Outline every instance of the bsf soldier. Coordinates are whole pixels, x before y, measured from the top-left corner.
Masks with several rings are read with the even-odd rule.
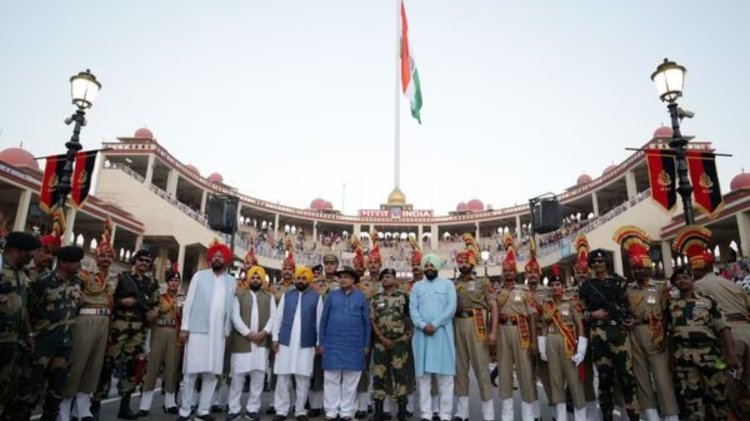
[[[166,274],[167,291],[159,297],[158,314],[151,331],[148,361],[138,413],[139,418],[149,416],[153,398],[155,385],[163,364],[163,381],[162,386],[165,393],[164,412],[171,414],[178,414],[179,410],[175,399],[179,359],[182,354],[181,350],[182,344],[179,340],[181,309],[177,299],[181,283],[181,275],[176,262]]]
[[[673,354],[677,384],[677,393],[680,410],[680,419],[697,420],[729,420],[729,413],[726,385],[726,378],[723,371],[727,364],[730,368],[739,368],[739,362],[735,354],[734,343],[730,328],[719,310],[715,299],[695,292],[693,277],[689,269],[683,266],[675,270],[670,279],[680,292],[680,297],[671,300],[667,320],[667,324],[671,342],[670,354]],[[719,336],[721,338],[723,354],[726,362],[722,361],[722,355],[718,345]]]
[[[635,323],[630,332],[632,359],[637,388],[637,395],[640,408],[645,414],[648,421],[660,421],[659,411],[666,421],[677,421],[678,407],[674,393],[672,375],[669,365],[669,357],[666,349],[664,317],[668,307],[669,289],[664,283],[658,283],[651,278],[651,270],[653,263],[649,255],[649,249],[651,240],[647,233],[634,225],[627,225],[617,230],[612,238],[627,252],[634,281],[628,284],[626,293],[630,311],[633,315]]]
[[[565,292],[564,284],[555,265],[552,273],[549,277],[549,285],[551,289],[551,298],[542,304],[543,336],[539,337],[540,358],[548,363],[550,387],[549,403],[555,405],[556,421],[567,421],[567,412],[565,400],[565,385],[570,390],[574,408],[574,421],[586,421],[586,404],[583,389],[583,382],[580,377],[578,367],[583,361],[587,349],[588,341],[584,333],[581,314],[573,298]]]
[[[457,299],[457,308],[454,320],[454,328],[456,352],[456,370],[454,392],[457,398],[456,413],[453,421],[467,421],[469,417],[469,368],[471,367],[478,382],[484,421],[494,421],[495,417],[492,397],[493,389],[488,368],[490,360],[488,346],[496,346],[497,336],[497,327],[493,324],[489,330],[489,321],[497,317],[497,308],[490,290],[490,281],[486,278],[477,279],[473,272],[477,262],[478,248],[472,234],[466,233],[462,236],[466,246],[466,251],[458,252],[455,258],[461,275],[455,281]]]
[[[387,383],[388,379],[393,379],[393,395],[398,405],[398,411],[397,420],[404,421],[408,418],[406,408],[408,387],[407,382],[408,378],[407,373],[412,328],[408,310],[409,306],[407,294],[396,287],[395,270],[391,268],[382,269],[379,277],[383,290],[374,296],[370,304],[370,316],[375,338],[373,361],[373,397],[375,405],[374,421],[383,421],[384,414],[383,403],[386,396]]]
[[[412,274],[412,279],[401,284],[399,288],[409,296],[413,286],[424,278],[424,273],[421,266],[422,258],[422,251],[415,239],[410,239],[410,244],[412,248],[412,252],[410,257],[410,261]],[[408,348],[409,356],[407,363],[407,367],[406,371],[407,377],[406,381],[408,398],[407,405],[407,415],[409,418],[413,415],[414,409],[414,395],[416,383],[413,353],[413,349],[410,347]],[[433,408],[439,407],[438,398],[438,391],[437,384],[433,376],[432,388]],[[439,419],[438,413],[434,413],[433,418]]]
[[[8,402],[20,374],[25,350],[28,346],[29,333],[27,326],[26,308],[28,287],[30,280],[28,272],[24,267],[31,261],[33,251],[40,247],[40,241],[33,236],[23,232],[18,231],[9,233],[4,239],[5,245],[0,264],[2,270],[0,274],[0,402]]]
[[[91,404],[91,395],[96,392],[97,385],[102,368],[109,334],[110,320],[112,313],[112,299],[114,276],[109,270],[114,256],[114,251],[111,245],[111,224],[108,218],[104,225],[104,231],[95,252],[96,269],[82,269],[79,275],[82,282],[82,292],[80,305],[73,332],[72,362],[69,375],[63,395],[64,399],[60,408],[60,420],[66,421],[70,419],[71,405],[74,398],[78,417],[84,419],[92,419],[93,415],[90,410]]]
[[[335,274],[338,269],[339,264],[339,260],[337,256],[333,253],[328,253],[324,254],[323,261],[323,275],[324,275],[327,287],[327,290],[331,291],[337,289],[338,289],[338,281]]]
[[[152,253],[142,248],[133,255],[133,269],[129,272],[124,272],[119,275],[117,285],[113,295],[113,314],[109,339],[103,368],[99,381],[98,391],[92,402],[92,412],[98,417],[101,400],[106,392],[105,387],[111,378],[115,368],[115,364],[119,359],[125,375],[121,382],[120,391],[121,397],[118,418],[134,420],[138,416],[130,409],[130,400],[132,393],[140,382],[145,370],[145,360],[144,347],[148,324],[157,317],[159,300],[158,285],[147,273],[150,269],[153,262]]]
[[[627,281],[622,277],[609,275],[607,265],[608,252],[602,249],[595,249],[588,256],[589,267],[594,271],[594,277],[580,286],[579,295],[585,308],[584,321],[589,324],[591,331],[591,348],[599,376],[599,398],[603,421],[612,421],[614,407],[613,390],[616,378],[622,392],[628,417],[632,421],[639,420],[638,402],[636,400],[636,387],[633,373],[628,329],[633,326],[633,319],[627,310],[626,285]]]
[[[532,235],[529,245],[530,258],[524,267],[524,272],[526,279],[526,284],[528,299],[531,308],[535,314],[536,323],[535,327],[537,338],[542,334],[542,319],[543,303],[549,299],[549,291],[545,286],[540,285],[541,271],[541,267],[536,258],[536,244],[535,239]],[[550,397],[550,384],[549,375],[546,362],[541,360],[539,356],[535,356],[532,360],[532,364],[535,377],[541,381],[546,395]],[[534,390],[535,398],[533,404],[534,419],[541,418],[541,410],[537,388],[535,386]]]
[[[73,328],[81,295],[81,282],[77,275],[80,269],[80,262],[84,256],[83,248],[75,246],[66,246],[57,250],[57,265],[54,271],[45,274],[30,283],[28,294],[28,312],[33,340],[30,369],[22,375],[14,397],[7,406],[2,416],[2,420],[29,420],[32,412],[43,396],[44,400],[41,421],[55,421],[58,416],[63,391],[70,366],[70,359],[73,342]]]
[[[512,236],[506,234],[503,241],[506,252],[506,256],[503,265],[503,285],[496,293],[496,301],[498,316],[493,319],[493,329],[498,333],[496,354],[499,358],[500,396],[502,400],[502,410],[501,417],[503,421],[510,421],[514,419],[513,400],[513,368],[515,367],[521,391],[522,409],[522,420],[527,421],[534,420],[533,403],[536,398],[534,391],[535,385],[531,362],[531,357],[535,355],[537,347],[537,341],[535,325],[536,321],[534,311],[530,307],[526,292],[516,285],[517,275],[515,245]]]

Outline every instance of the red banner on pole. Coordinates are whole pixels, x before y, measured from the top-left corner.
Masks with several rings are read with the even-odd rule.
[[[46,161],[45,170],[40,188],[40,201],[39,205],[41,209],[47,213],[51,213],[53,209],[59,202],[57,187],[60,182],[65,164],[66,155],[47,156]]]
[[[73,204],[76,208],[80,208],[88,197],[91,186],[92,179],[97,153],[97,151],[81,151],[76,154],[74,171],[71,182],[71,196]]]
[[[690,180],[693,190],[694,201],[697,207],[711,219],[716,217],[724,204],[723,197],[721,193],[714,153],[694,150],[687,150],[686,156]]]
[[[645,151],[647,162],[652,199],[668,212],[672,213],[677,203],[676,180],[676,162],[674,152],[670,150],[654,149],[649,149]]]

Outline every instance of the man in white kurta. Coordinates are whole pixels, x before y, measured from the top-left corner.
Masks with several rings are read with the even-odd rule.
[[[216,243],[208,249],[208,258],[211,269],[198,271],[191,280],[183,310],[180,336],[186,343],[185,358],[183,366],[182,402],[179,421],[188,420],[191,412],[190,404],[194,402],[195,382],[200,374],[202,378],[202,386],[196,415],[197,419],[206,420],[214,419],[209,415],[211,398],[217,382],[217,376],[222,375],[225,341],[230,332],[232,306],[235,289],[235,279],[226,273],[226,266],[232,257],[231,252],[227,246]]]
[[[289,412],[290,401],[291,376],[295,377],[296,389],[295,418],[304,420],[307,416],[305,406],[310,386],[315,354],[319,345],[318,330],[323,308],[323,302],[318,293],[309,287],[313,277],[312,271],[305,267],[298,267],[295,271],[295,289],[291,289],[282,296],[276,311],[273,326],[273,347],[276,353],[274,367],[274,372],[277,376],[277,381],[274,399],[274,405],[277,414],[274,418],[275,421],[283,421]]]
[[[234,301],[232,319],[233,331],[230,342],[231,358],[231,382],[228,399],[229,410],[225,421],[233,421],[241,416],[241,398],[245,376],[250,375],[250,383],[249,394],[246,406],[247,417],[252,420],[260,420],[259,412],[266,368],[268,364],[268,352],[276,306],[273,296],[267,292],[261,289],[266,276],[264,268],[258,266],[251,266],[246,273],[246,278],[249,282],[249,289],[245,291],[238,291]]]

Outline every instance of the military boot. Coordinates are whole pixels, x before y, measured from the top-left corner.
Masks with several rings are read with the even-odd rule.
[[[374,401],[375,405],[374,414],[371,419],[371,421],[382,421],[384,420],[383,405],[383,401],[381,400],[376,400]]]
[[[406,421],[408,417],[406,407],[406,403],[398,403],[397,421]]]
[[[137,414],[131,411],[130,404],[131,392],[127,392],[122,395],[119,410],[117,416],[118,419],[132,420],[136,420],[138,418]]]

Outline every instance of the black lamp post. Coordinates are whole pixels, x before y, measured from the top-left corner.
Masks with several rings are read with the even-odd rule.
[[[665,58],[652,74],[651,78],[656,86],[662,101],[667,103],[667,107],[671,118],[672,137],[668,145],[675,151],[676,157],[678,182],[677,191],[682,199],[685,223],[689,225],[694,224],[694,211],[692,205],[691,195],[693,190],[688,177],[686,154],[688,139],[682,136],[680,129],[680,122],[685,117],[691,118],[693,114],[678,107],[676,100],[682,96],[686,68]]]
[[[89,69],[70,78],[72,102],[78,109],[69,117],[65,120],[66,125],[74,123],[73,133],[70,140],[65,145],[67,149],[66,160],[61,179],[57,187],[57,191],[60,209],[64,212],[67,197],[72,189],[72,181],[73,167],[76,153],[82,149],[79,138],[81,127],[86,126],[85,113],[86,109],[90,108],[101,86]]]

